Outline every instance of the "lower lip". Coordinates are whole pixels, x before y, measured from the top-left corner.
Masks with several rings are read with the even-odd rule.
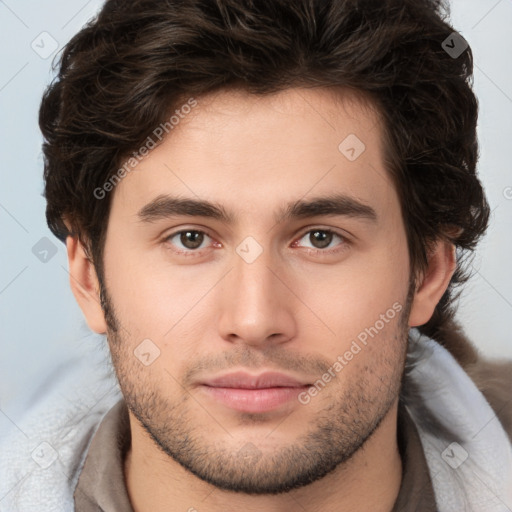
[[[293,400],[298,401],[298,395],[309,387],[308,386],[294,387],[281,387],[254,389],[230,388],[203,386],[202,387],[212,398],[233,409],[244,412],[253,413],[261,413],[274,410],[287,403]]]

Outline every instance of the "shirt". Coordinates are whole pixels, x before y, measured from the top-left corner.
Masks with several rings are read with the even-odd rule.
[[[103,418],[91,442],[74,494],[76,512],[133,512],[128,495],[124,478],[124,457],[130,445],[131,439],[128,410],[122,398]],[[397,424],[397,438],[403,469],[402,481],[398,496],[392,512],[436,512],[435,498],[427,464],[416,428],[404,407],[400,403]]]

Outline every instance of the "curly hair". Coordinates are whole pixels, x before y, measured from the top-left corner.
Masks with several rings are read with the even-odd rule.
[[[448,22],[449,6],[439,0],[193,0],[108,0],[95,19],[86,24],[66,45],[57,66],[58,74],[43,95],[38,121],[45,140],[43,145],[47,225],[58,238],[77,236],[97,270],[101,282],[103,274],[103,250],[112,194],[98,200],[93,191],[110,179],[122,163],[187,98],[234,86],[256,95],[272,94],[292,87],[331,87],[359,92],[372,101],[383,118],[386,169],[398,191],[407,238],[413,278],[426,268],[430,247],[439,239],[448,240],[457,247],[457,269],[431,320],[419,329],[433,337],[455,314],[456,287],[470,278],[468,259],[489,224],[489,206],[476,173],[478,146],[476,131],[478,104],[472,89],[473,58],[470,46],[455,59],[442,46],[456,32]]]

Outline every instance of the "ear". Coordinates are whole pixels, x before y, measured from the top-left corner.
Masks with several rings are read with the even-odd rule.
[[[86,319],[88,326],[95,332],[101,334],[106,333],[107,328],[103,312],[100,303],[100,290],[99,283],[93,263],[90,261],[77,237],[68,236],[66,240],[66,245],[68,257],[71,289]]]
[[[412,327],[423,325],[429,321],[433,314],[436,306],[442,297],[448,286],[456,267],[455,246],[451,243],[446,241],[440,240],[436,244],[430,254],[428,260],[428,265],[420,281],[417,285],[413,301],[409,318],[409,325]]]

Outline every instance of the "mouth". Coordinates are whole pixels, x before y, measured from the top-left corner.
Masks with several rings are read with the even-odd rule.
[[[253,375],[243,372],[237,372],[207,380],[201,383],[201,389],[209,398],[227,407],[241,412],[254,413],[262,413],[275,410],[294,400],[298,405],[298,395],[311,385],[303,383],[299,380],[287,375],[273,372],[268,372],[257,375]]]

